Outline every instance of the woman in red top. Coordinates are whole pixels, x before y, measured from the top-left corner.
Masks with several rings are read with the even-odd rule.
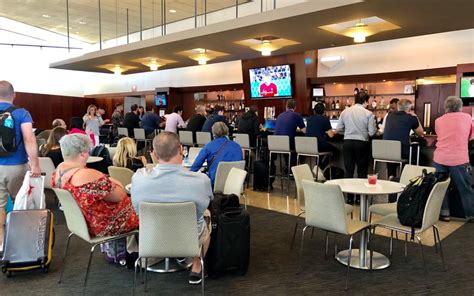
[[[91,236],[98,237],[117,235],[131,231],[138,228],[139,222],[138,218],[132,206],[130,197],[126,193],[122,185],[117,181],[98,171],[86,168],[91,142],[87,136],[78,134],[64,136],[60,141],[61,149],[64,159],[64,163],[60,164],[52,177],[52,183],[54,187],[65,189],[71,192],[83,213]]]
[[[85,131],[83,129],[84,122],[82,118],[78,117],[72,117],[70,120],[70,127],[69,134],[82,134],[87,135]],[[91,133],[89,136],[90,136],[91,142],[94,147],[95,145],[95,139],[94,134]]]

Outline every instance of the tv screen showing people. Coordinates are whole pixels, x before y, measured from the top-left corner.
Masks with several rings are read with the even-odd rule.
[[[462,77],[461,80],[461,84],[460,97],[463,98],[474,98],[474,76],[470,77]]]
[[[292,98],[291,73],[291,69],[290,65],[280,65],[278,66],[270,66],[259,68],[254,68],[249,70],[251,90],[251,99],[277,98]]]
[[[165,94],[158,94],[156,95],[155,96],[155,106],[163,108],[167,107],[167,95]]]

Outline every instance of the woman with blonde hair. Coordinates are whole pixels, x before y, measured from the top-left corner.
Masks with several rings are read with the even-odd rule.
[[[147,162],[145,156],[137,157],[137,153],[136,144],[134,140],[128,137],[124,137],[118,141],[116,152],[113,158],[113,165],[120,167],[125,167],[135,171],[146,166]]]
[[[93,134],[95,141],[95,145],[98,145],[99,143],[100,128],[104,123],[104,122],[100,116],[97,116],[97,107],[92,104],[88,106],[87,111],[83,118],[85,129],[86,134],[89,135]]]

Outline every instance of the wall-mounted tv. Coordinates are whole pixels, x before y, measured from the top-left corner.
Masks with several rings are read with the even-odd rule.
[[[474,98],[474,76],[468,76],[466,77],[461,77],[461,81],[460,96],[462,98]]]
[[[292,98],[292,82],[291,65],[278,65],[276,66],[271,66],[249,69],[251,94],[251,99],[287,98]]]
[[[161,93],[161,94],[159,93],[155,95],[155,106],[157,106],[159,108],[166,108],[168,104],[168,99],[167,94]]]

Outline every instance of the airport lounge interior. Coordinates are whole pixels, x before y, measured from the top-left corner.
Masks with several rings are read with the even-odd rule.
[[[0,0],[0,275],[0,295],[472,295],[474,291],[474,0]]]

